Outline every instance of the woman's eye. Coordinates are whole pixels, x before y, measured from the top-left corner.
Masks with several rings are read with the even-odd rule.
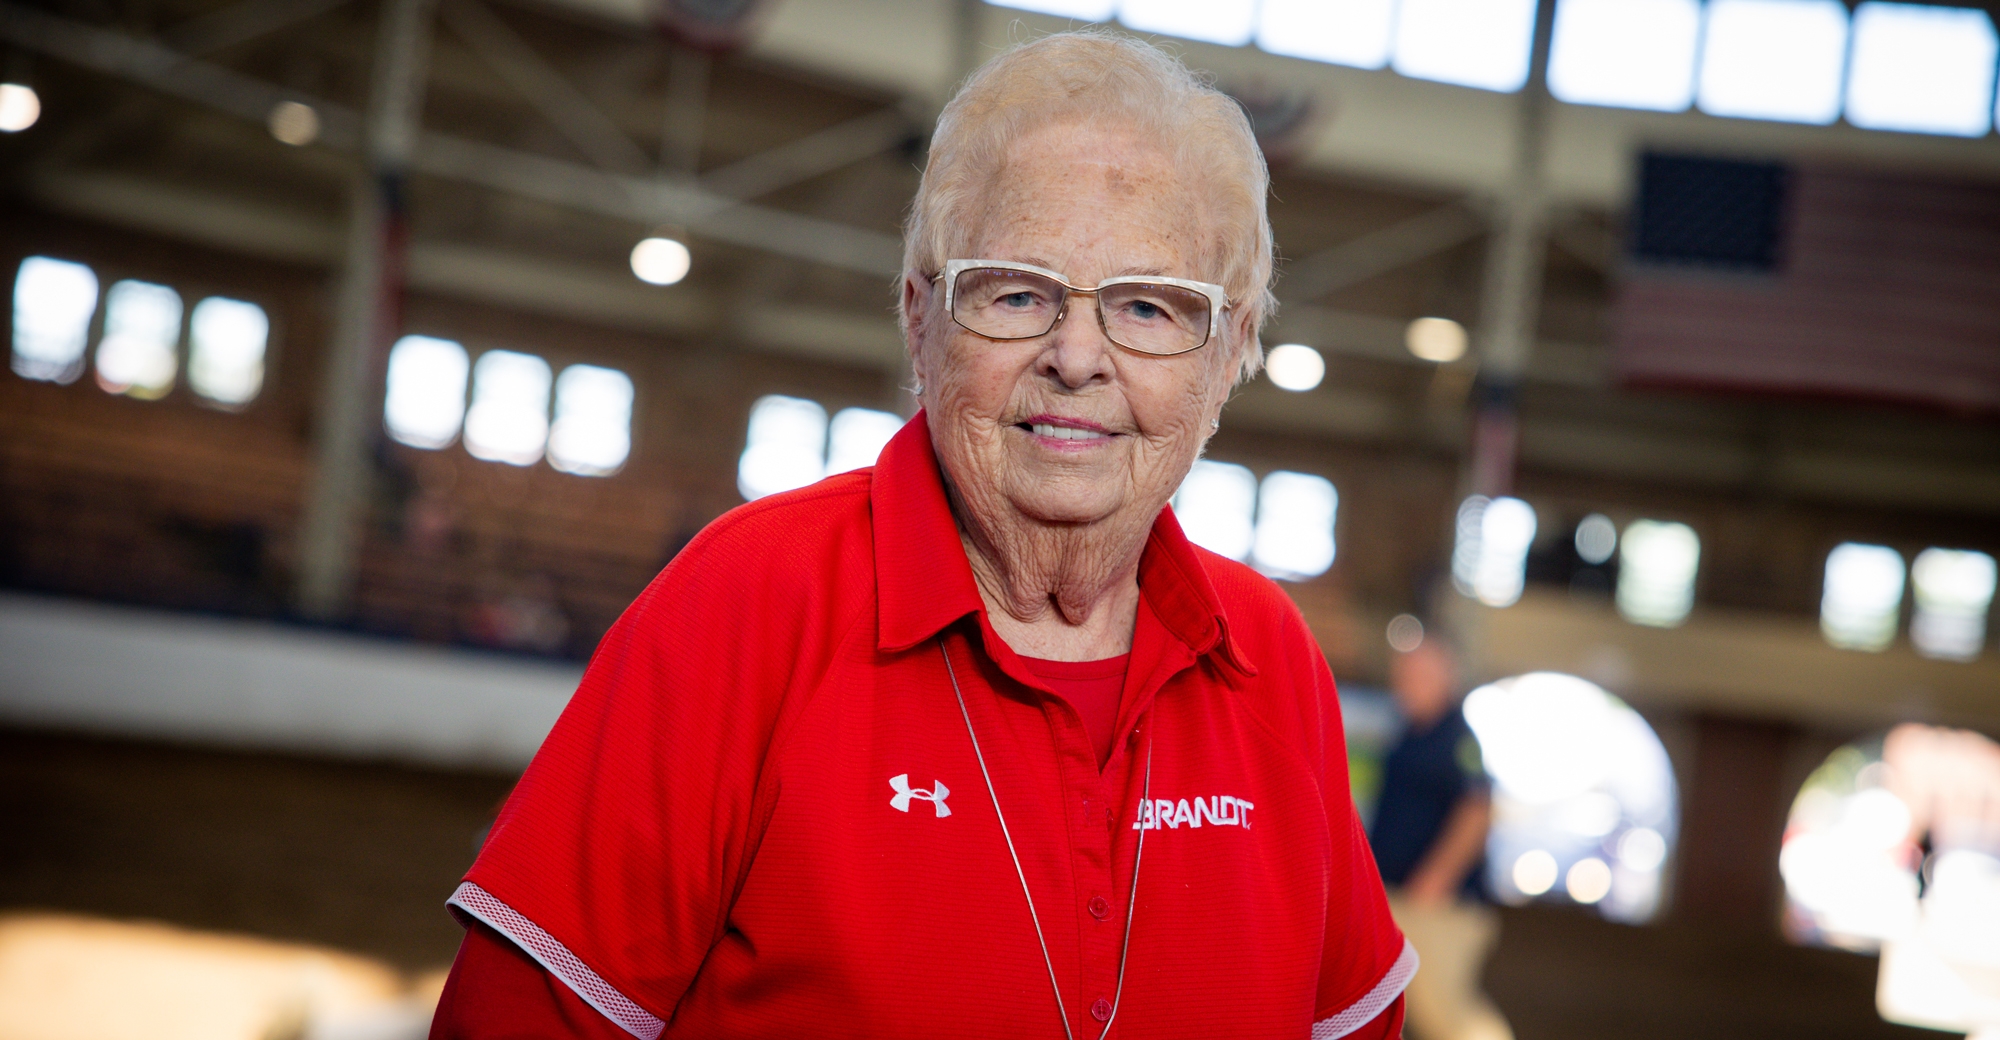
[[[1165,315],[1163,309],[1153,302],[1141,300],[1132,302],[1128,308],[1129,313],[1136,318],[1147,321],[1155,320]]]
[[[1001,297],[999,302],[1004,306],[1015,308],[1027,308],[1035,305],[1036,301],[1033,293],[1023,291],[1008,294]]]

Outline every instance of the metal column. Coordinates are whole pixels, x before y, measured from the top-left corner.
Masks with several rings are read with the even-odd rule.
[[[374,61],[363,172],[353,189],[346,257],[339,283],[334,328],[317,406],[312,470],[300,537],[297,606],[308,617],[337,621],[349,613],[355,564],[373,477],[373,454],[379,442],[384,355],[400,323],[400,299],[407,233],[404,217],[404,180],[417,139],[429,51],[434,0],[384,0]]]
[[[1544,173],[1548,118],[1552,104],[1545,82],[1555,4],[1550,0],[1539,3],[1528,82],[1520,94],[1514,168],[1506,191],[1494,201],[1481,296],[1481,319],[1476,339],[1479,367],[1475,390],[1471,449],[1461,481],[1465,494],[1504,495],[1512,491],[1518,440],[1517,389],[1534,350],[1548,238],[1549,208]]]

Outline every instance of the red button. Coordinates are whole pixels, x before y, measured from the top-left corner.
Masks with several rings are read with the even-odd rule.
[[[1093,916],[1101,920],[1108,915],[1110,908],[1108,901],[1103,896],[1094,896],[1087,902],[1087,908]]]
[[[1108,1021],[1112,1013],[1112,1006],[1107,1000],[1100,998],[1090,1008],[1091,1015],[1100,1022]]]

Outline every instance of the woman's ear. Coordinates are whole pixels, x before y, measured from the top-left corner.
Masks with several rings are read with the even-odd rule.
[[[921,374],[922,366],[920,356],[928,327],[935,283],[913,272],[906,272],[901,285],[900,307],[906,354],[913,368]]]

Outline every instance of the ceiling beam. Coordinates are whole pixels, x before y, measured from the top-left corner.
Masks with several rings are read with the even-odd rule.
[[[548,123],[603,170],[629,174],[645,172],[653,165],[649,157],[604,112],[538,53],[532,46],[478,0],[448,0],[440,5],[440,16],[448,28],[486,65],[508,83],[519,96],[539,112]]]
[[[694,185],[673,183],[653,177],[610,173],[552,157],[426,131],[420,136],[411,164],[416,171],[647,225],[675,223],[705,237],[882,278],[893,278],[901,269],[901,241],[895,236],[816,217],[740,202]],[[354,110],[176,53],[155,42],[53,16],[8,0],[0,0],[0,38],[108,75],[117,76],[260,125],[278,101],[297,100],[314,106],[323,122],[320,143],[351,152],[360,149],[360,117]]]

